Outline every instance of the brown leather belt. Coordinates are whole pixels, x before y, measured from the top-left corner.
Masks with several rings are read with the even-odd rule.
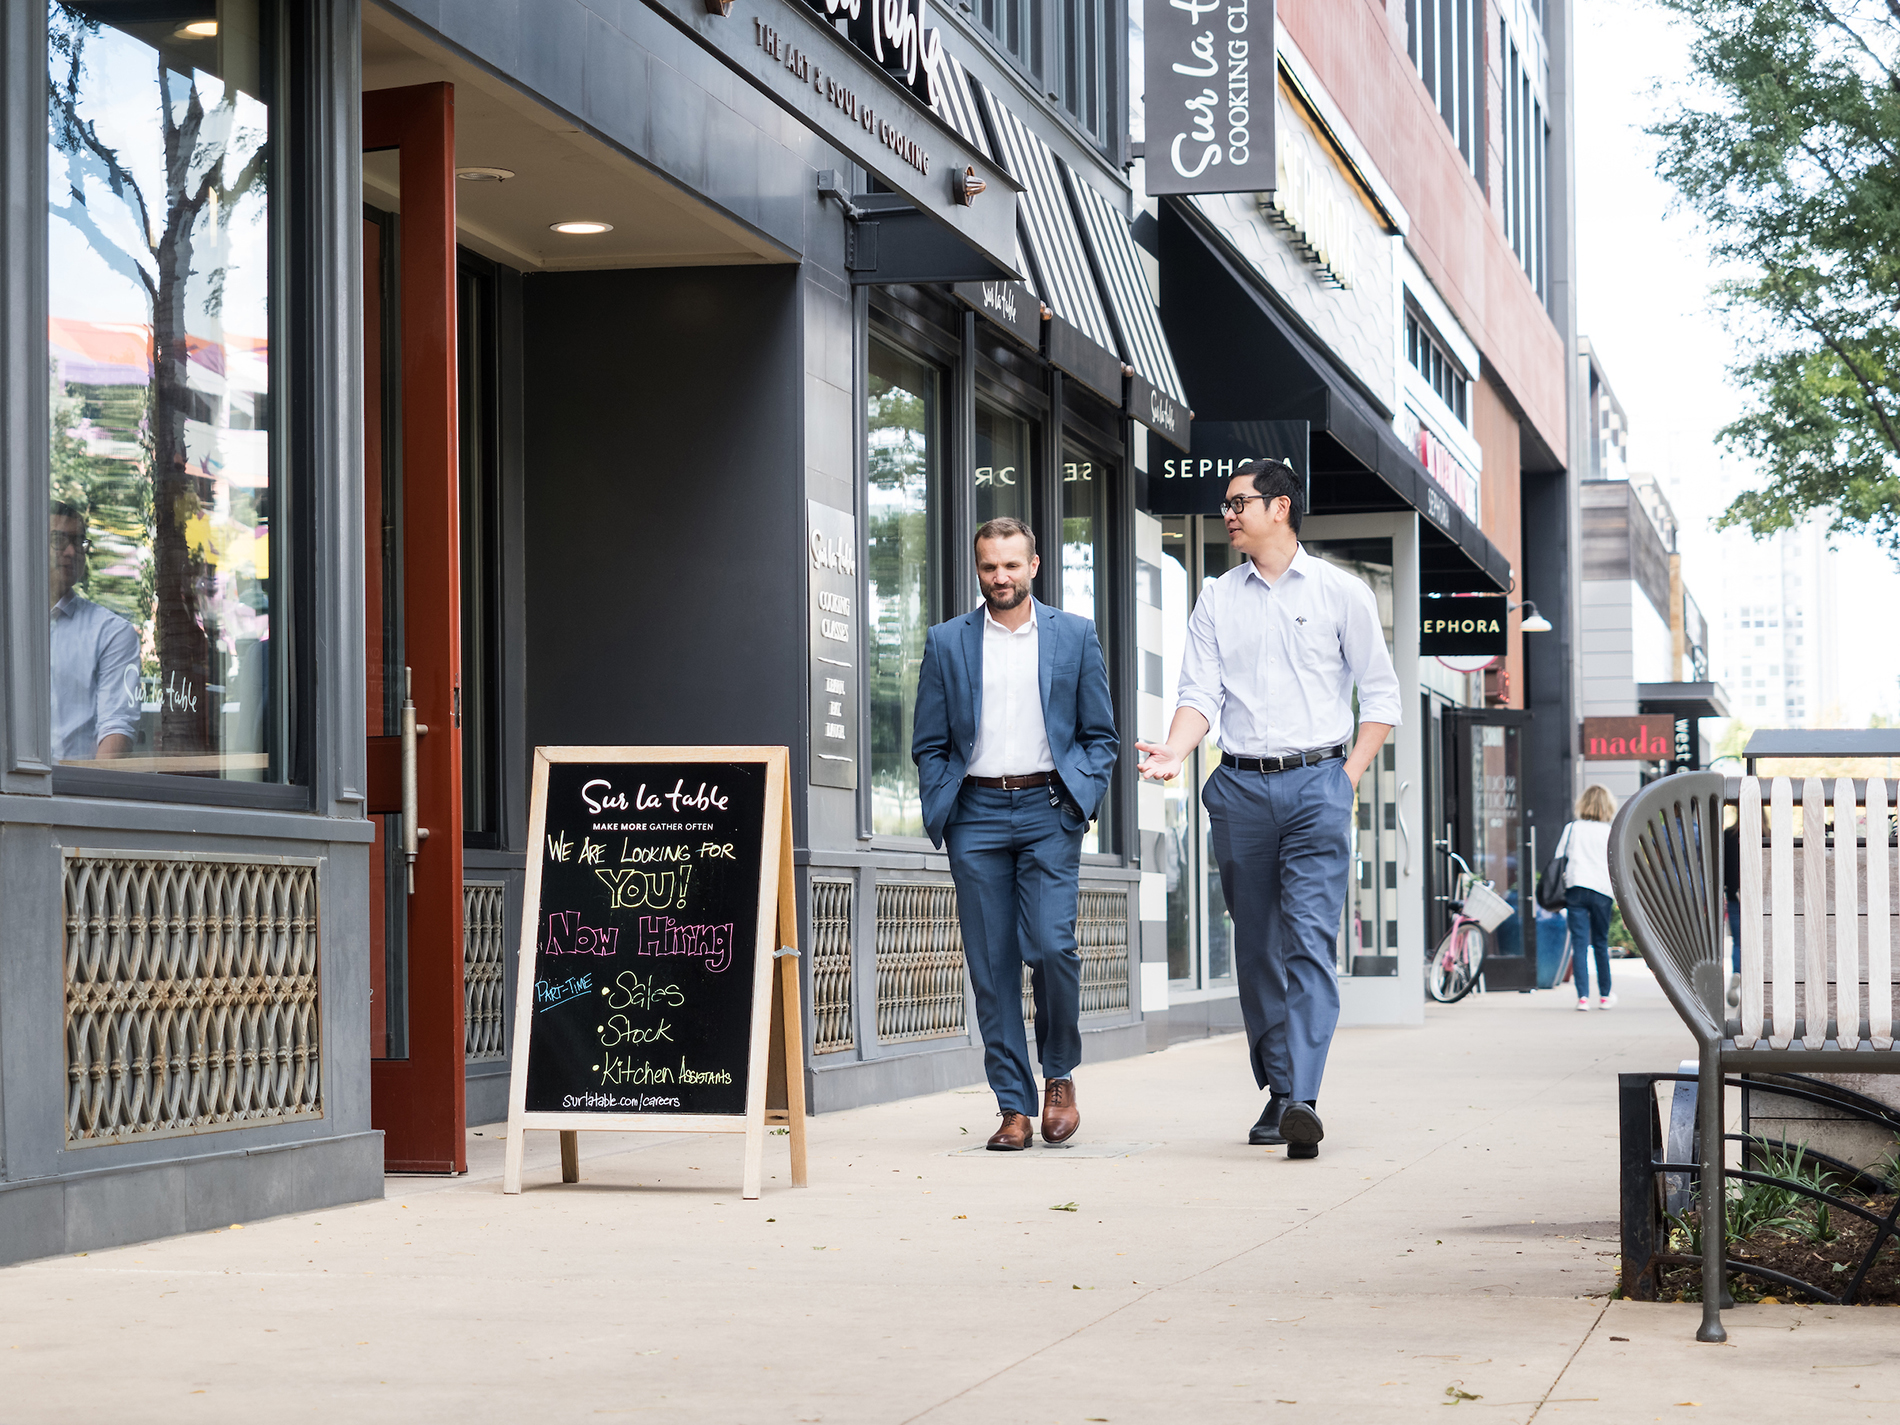
[[[992,777],[965,776],[964,784],[993,789],[1014,790],[1046,786],[1050,784],[1054,774],[1048,771]]]

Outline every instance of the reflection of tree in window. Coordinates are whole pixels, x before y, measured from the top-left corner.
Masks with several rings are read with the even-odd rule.
[[[910,758],[916,681],[931,613],[929,595],[929,500],[934,461],[935,374],[928,368],[874,343],[870,363],[867,429],[869,480],[867,555],[874,647],[871,681],[871,773],[874,831],[882,834],[921,835],[923,830],[916,770]]]
[[[193,771],[264,773],[269,624],[269,112],[262,100],[260,18],[257,0],[224,0],[212,20],[181,26],[175,17],[104,24],[89,6],[55,0],[48,9],[50,182],[49,285],[53,374],[52,498],[87,511],[94,554],[83,588],[88,597],[139,629],[146,705],[134,753],[145,757],[248,752],[194,763]]]

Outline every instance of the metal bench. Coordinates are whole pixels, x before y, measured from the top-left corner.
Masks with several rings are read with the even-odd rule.
[[[1654,1173],[1699,1173],[1702,1204],[1724,1204],[1726,1175],[1765,1180],[1761,1174],[1725,1168],[1724,1073],[1900,1073],[1894,1033],[1896,866],[1888,815],[1896,800],[1887,780],[1805,779],[1800,800],[1803,836],[1796,837],[1794,788],[1788,777],[1776,777],[1769,788],[1767,841],[1741,837],[1739,1005],[1728,1006],[1729,944],[1723,921],[1722,839],[1724,806],[1737,806],[1742,828],[1762,825],[1763,781],[1751,776],[1732,782],[1715,773],[1681,773],[1649,784],[1624,805],[1611,829],[1609,866],[1624,920],[1639,951],[1697,1042],[1698,1162],[1653,1162]],[[1727,1275],[1745,1265],[1728,1260],[1724,1211],[1703,1212],[1701,1341],[1726,1340],[1719,1311],[1730,1304]],[[1866,1261],[1871,1262],[1894,1232],[1898,1206],[1875,1236]],[[1865,828],[1877,828],[1871,856],[1857,816],[1865,806]],[[1827,828],[1837,807],[1843,834],[1838,842]]]

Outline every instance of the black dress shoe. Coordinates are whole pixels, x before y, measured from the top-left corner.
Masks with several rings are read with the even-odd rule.
[[[1313,1103],[1302,1101],[1288,1104],[1281,1117],[1280,1131],[1288,1145],[1288,1159],[1309,1159],[1318,1157],[1318,1145],[1324,1135],[1323,1126]]]
[[[1290,1100],[1286,1094],[1272,1094],[1256,1124],[1250,1129],[1247,1142],[1251,1145],[1258,1146],[1283,1144],[1287,1141],[1281,1130],[1281,1120]]]

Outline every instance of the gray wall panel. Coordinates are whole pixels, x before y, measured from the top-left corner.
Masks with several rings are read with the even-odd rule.
[[[804,516],[799,413],[802,363],[796,268],[686,269],[527,276],[524,280],[528,427],[526,512],[529,742],[542,743],[783,743],[795,748],[794,781],[802,800],[806,631],[802,571]]]

